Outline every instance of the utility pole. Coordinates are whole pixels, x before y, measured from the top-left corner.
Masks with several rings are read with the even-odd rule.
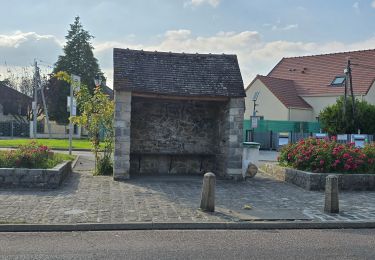
[[[33,80],[34,90],[34,100],[32,104],[33,114],[33,138],[36,138],[37,136],[37,112],[38,94],[38,90],[37,73],[37,62],[38,61],[34,60],[34,66],[35,72]]]
[[[69,102],[68,107],[69,105],[70,119],[72,116],[76,116],[76,108],[74,102],[74,92],[73,88],[75,88],[78,92],[80,88],[80,77],[76,75],[72,74],[71,77],[72,81],[70,85],[70,95]],[[72,145],[73,125],[71,121],[71,120],[69,120],[69,155],[73,154],[72,153]]]
[[[352,76],[351,61],[349,57],[347,60],[347,66],[345,70],[344,71],[346,76],[345,83],[344,103],[344,115],[345,117],[346,109],[348,86],[349,84],[349,88],[352,101],[352,122],[355,126],[356,118],[355,111],[356,113],[355,104],[355,99],[352,81]]]
[[[35,59],[34,62],[34,71],[35,69],[34,76],[34,100],[33,109],[34,113],[33,118],[33,134],[35,139],[37,136],[37,109],[38,93],[38,89],[41,93],[42,101],[43,103],[44,113],[46,117],[46,121],[48,129],[49,134],[49,138],[51,138],[51,129],[49,120],[48,111],[45,100],[44,91],[43,87],[41,83],[40,74],[39,68]]]

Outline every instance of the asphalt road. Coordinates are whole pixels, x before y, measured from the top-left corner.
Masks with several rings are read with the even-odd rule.
[[[38,233],[0,233],[0,259],[375,259],[375,229],[359,230],[242,230],[203,231],[199,230],[183,231],[127,231]]]

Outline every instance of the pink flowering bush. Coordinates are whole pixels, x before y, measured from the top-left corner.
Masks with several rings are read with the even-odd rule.
[[[0,168],[49,168],[53,167],[64,160],[71,159],[69,156],[58,154],[53,154],[48,147],[43,145],[39,145],[34,141],[25,145],[21,145],[17,150],[4,151],[0,153]]]
[[[296,169],[314,172],[320,172],[361,173],[375,173],[375,145],[368,145],[363,149],[355,147],[353,143],[347,144],[343,144],[337,143],[335,139],[330,140],[326,139],[322,140],[323,139],[307,138],[309,139],[304,139],[294,144],[290,144],[282,148],[278,160],[281,165],[288,166]]]

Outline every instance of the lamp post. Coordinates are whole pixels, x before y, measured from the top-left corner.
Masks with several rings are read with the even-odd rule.
[[[101,86],[102,80],[100,76],[99,75],[95,77],[94,80],[95,86],[97,87]]]

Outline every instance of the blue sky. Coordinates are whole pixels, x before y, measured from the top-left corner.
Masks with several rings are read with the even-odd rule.
[[[67,30],[76,15],[80,16],[84,27],[96,37],[93,43],[95,47],[95,54],[111,85],[112,77],[112,48],[117,47],[164,51],[214,53],[236,53],[238,57],[245,85],[257,74],[266,74],[283,57],[375,48],[375,0],[260,0],[108,0],[104,1],[96,0],[23,1],[19,0],[8,1],[0,0],[2,14],[0,32],[0,79],[7,76],[6,66],[17,72],[22,67],[29,66],[35,58],[42,60],[44,65],[53,64],[61,52]]]

